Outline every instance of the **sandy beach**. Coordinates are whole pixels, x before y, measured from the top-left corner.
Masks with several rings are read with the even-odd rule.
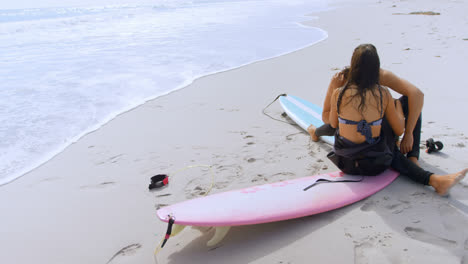
[[[332,148],[324,143],[311,142],[307,133],[297,127],[270,119],[261,112],[278,94],[285,93],[297,95],[321,106],[331,76],[349,63],[353,49],[361,43],[372,43],[378,48],[382,67],[413,83],[425,93],[420,163],[423,167],[435,173],[455,172],[468,167],[468,123],[464,122],[464,106],[468,100],[468,81],[465,77],[465,64],[468,58],[468,5],[467,1],[417,0],[395,1],[337,0],[331,2],[331,11],[307,14],[303,24],[324,29],[330,37],[320,43],[286,55],[200,78],[185,88],[158,98],[120,115],[96,131],[88,134],[43,165],[11,183],[0,187],[0,263],[62,263],[112,264],[123,263],[155,263],[152,253],[166,232],[166,224],[156,218],[156,208],[200,196],[211,183],[210,172],[203,168],[191,168],[175,174],[167,187],[150,192],[148,186],[151,176],[161,173],[170,174],[190,166],[211,165],[215,176],[213,193],[338,170],[325,156]],[[370,197],[347,207],[321,214],[292,220],[258,225],[234,227],[217,247],[209,248],[205,245],[212,234],[189,228],[171,239],[157,257],[156,263],[254,263],[259,264],[284,263],[468,263],[468,178],[453,187],[450,197],[440,197],[431,188],[412,182],[402,175],[385,189]],[[441,153],[425,154],[424,141],[429,138],[440,140],[446,146]],[[274,117],[285,120],[278,102],[265,110]]]

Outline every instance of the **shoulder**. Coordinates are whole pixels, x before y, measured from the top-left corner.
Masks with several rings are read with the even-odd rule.
[[[393,90],[399,90],[400,86],[402,86],[401,81],[402,81],[400,77],[399,77],[391,71],[387,70],[381,68],[380,71],[379,76],[379,80],[380,84],[388,87]]]
[[[399,77],[392,72],[391,71],[380,68],[379,74],[379,78],[380,82],[384,85],[388,85],[384,83],[390,83],[394,81],[399,79]]]
[[[335,99],[343,92],[344,88],[344,86],[340,87],[339,87],[334,90],[332,96],[333,99]]]
[[[384,85],[380,85],[380,87],[383,93],[389,93],[389,87],[388,87]]]
[[[392,72],[388,70],[382,69],[380,69],[379,80],[381,85],[387,86],[390,89],[402,95],[404,95],[409,96],[412,92],[416,91],[420,90],[415,86],[409,82],[401,78]]]
[[[380,85],[380,86],[382,93],[383,99],[386,103],[387,102],[392,98],[392,96],[390,92],[389,87],[382,85]]]

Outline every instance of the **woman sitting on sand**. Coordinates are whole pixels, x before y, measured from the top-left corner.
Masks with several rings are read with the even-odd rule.
[[[401,104],[405,118],[405,132],[400,144],[400,151],[408,157],[413,162],[418,165],[420,150],[419,146],[421,133],[421,112],[424,101],[424,94],[417,87],[406,80],[400,78],[388,70],[379,69],[379,83],[402,95],[395,104]],[[336,130],[329,125],[330,101],[331,96],[335,90],[345,85],[348,78],[349,71],[349,67],[345,67],[343,70],[333,76],[330,82],[324,102],[323,107],[322,119],[325,124],[317,129],[313,126],[308,127],[308,131],[313,141],[318,141],[320,136],[333,136]]]
[[[376,48],[370,44],[364,44],[357,47],[354,51],[351,61],[348,78],[344,86],[335,90],[331,96],[329,121],[332,128],[336,128],[334,150],[328,156],[342,171],[349,174],[376,175],[391,167],[403,174],[420,183],[434,187],[437,193],[444,195],[448,193],[449,189],[462,179],[467,173],[468,169],[453,174],[443,175],[437,175],[423,169],[406,158],[395,145],[395,135],[399,136],[403,133],[405,121],[401,105],[394,102],[387,87],[379,85],[380,63]]]

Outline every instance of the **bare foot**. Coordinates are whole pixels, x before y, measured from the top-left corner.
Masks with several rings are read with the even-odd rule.
[[[420,167],[418,160],[416,157],[408,157],[409,160],[419,167]]]
[[[307,129],[308,133],[310,134],[311,138],[312,141],[317,142],[319,141],[319,137],[315,134],[316,127],[312,125],[310,125]]]
[[[465,177],[468,172],[468,169],[465,169],[461,171],[456,173],[445,175],[434,175],[436,174],[431,175],[429,185],[431,185],[439,195],[443,196],[447,195],[450,189]]]

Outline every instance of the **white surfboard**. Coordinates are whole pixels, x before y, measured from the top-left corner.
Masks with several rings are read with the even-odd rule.
[[[323,125],[322,116],[322,108],[310,102],[293,95],[286,95],[279,98],[280,103],[287,115],[302,128],[307,131],[307,128],[312,124],[317,128]],[[334,136],[324,136],[319,138],[330,145],[334,144]]]

